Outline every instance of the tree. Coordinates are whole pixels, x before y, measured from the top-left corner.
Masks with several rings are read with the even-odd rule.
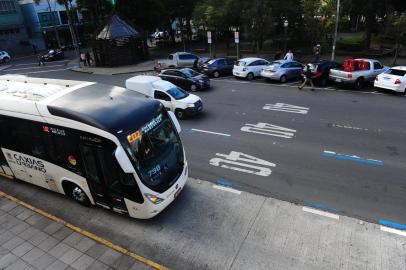
[[[91,24],[93,27],[97,27],[98,25],[102,23],[103,19],[109,15],[110,15],[113,8],[113,6],[110,1],[106,0],[76,0],[79,9],[84,10],[82,9],[86,9],[89,13]]]
[[[406,44],[406,15],[394,16],[393,15],[388,18],[389,23],[387,24],[389,25],[388,30],[388,35],[392,36],[394,38],[395,42],[395,52],[394,57],[392,63],[392,65],[396,65],[397,60],[401,46],[402,45]]]

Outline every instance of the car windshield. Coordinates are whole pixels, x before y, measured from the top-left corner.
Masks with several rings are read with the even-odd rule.
[[[157,192],[164,192],[174,183],[183,171],[184,160],[183,149],[180,139],[173,124],[166,111],[160,110],[157,115],[139,129],[128,133],[123,141],[124,146],[142,182],[149,188]]]
[[[246,64],[246,62],[244,61],[238,61],[236,65],[237,66],[245,66]]]
[[[282,62],[278,61],[275,61],[271,63],[270,66],[272,66],[276,68],[277,68],[282,65]]]
[[[406,70],[392,69],[390,69],[385,73],[397,76],[405,76],[406,74]]]
[[[197,76],[201,75],[200,74],[191,69],[187,68],[184,68],[180,70],[183,74],[189,78]]]
[[[174,98],[177,100],[183,99],[184,98],[188,96],[189,94],[183,90],[178,87],[174,87],[172,88],[168,90],[167,89],[168,94],[169,94]]]

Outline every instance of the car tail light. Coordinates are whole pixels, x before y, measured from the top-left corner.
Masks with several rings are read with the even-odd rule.
[[[316,72],[315,77],[321,77],[322,73],[323,72]]]
[[[398,79],[393,83],[396,84],[401,84],[401,83],[400,79]]]
[[[378,76],[376,76],[375,79],[375,81],[379,81]]]
[[[350,72],[348,75],[347,73],[347,78],[352,78],[352,74]]]

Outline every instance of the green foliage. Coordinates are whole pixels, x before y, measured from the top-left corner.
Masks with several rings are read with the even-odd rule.
[[[336,45],[338,50],[353,51],[360,51],[363,49],[364,43],[364,39],[359,37],[355,37],[353,38],[343,39],[337,40]]]

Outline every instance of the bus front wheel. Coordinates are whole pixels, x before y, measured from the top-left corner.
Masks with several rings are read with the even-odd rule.
[[[77,202],[85,206],[90,206],[91,204],[89,199],[85,192],[78,186],[74,184],[69,184],[71,185],[65,185],[64,189],[65,189],[67,195],[71,197]]]

